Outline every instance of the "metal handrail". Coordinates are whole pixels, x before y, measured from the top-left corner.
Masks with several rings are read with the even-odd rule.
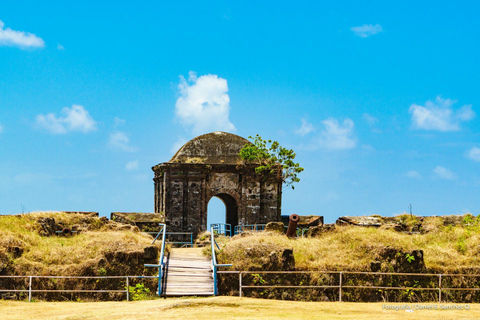
[[[438,303],[445,302],[442,298],[442,293],[446,291],[480,291],[480,288],[447,287],[443,287],[442,279],[449,277],[480,277],[478,274],[449,274],[421,273],[399,273],[377,272],[333,271],[267,271],[260,270],[256,271],[218,271],[214,273],[227,274],[239,274],[239,296],[243,295],[242,289],[246,288],[250,289],[273,288],[335,288],[339,289],[339,301],[342,301],[342,289],[349,288],[375,289],[410,290],[421,291],[423,290],[439,292],[438,299]],[[0,279],[11,278],[28,278],[28,289],[8,289],[0,287],[0,292],[27,292],[31,302],[32,298],[32,293],[41,292],[47,293],[50,292],[80,292],[103,293],[111,292],[112,293],[125,293],[128,302],[130,300],[128,288],[130,279],[150,279],[157,278],[157,276],[50,276],[28,275],[0,275]],[[248,274],[315,274],[313,273],[330,274],[339,274],[339,284],[327,285],[274,285],[270,286],[266,285],[242,285],[242,276]],[[394,276],[419,276],[438,277],[438,283],[436,287],[411,287],[365,286],[345,285],[342,281],[344,276],[349,274],[361,274],[379,276],[385,275]],[[32,278],[56,279],[125,279],[126,283],[126,290],[90,290],[86,289],[70,290],[53,290],[33,289]],[[212,250],[212,266],[220,267],[232,265],[216,264],[215,250]],[[213,241],[218,246],[214,238]],[[216,295],[219,293],[215,290]]]
[[[37,275],[29,276],[17,276],[19,275],[12,276],[4,275],[0,275],[0,279],[3,278],[28,278],[28,289],[6,289],[0,288],[0,292],[23,292],[28,293],[28,301],[31,302],[32,300],[32,293],[40,292],[45,293],[73,293],[77,292],[82,293],[125,293],[127,301],[130,301],[129,282],[131,278],[136,279],[144,279],[157,278],[157,276],[35,276]],[[59,290],[37,289],[33,289],[33,284],[32,282],[33,278],[54,279],[97,279],[97,283],[99,279],[125,279],[126,283],[125,290],[100,290],[90,289],[92,290],[84,289],[65,289]]]
[[[216,232],[220,235],[222,234],[226,236],[232,236],[232,233],[231,224],[221,223],[213,223],[215,224],[211,224],[210,227],[211,228],[213,227]]]
[[[447,291],[480,291],[480,288],[446,287],[442,287],[442,280],[446,277],[480,277],[478,274],[446,274],[424,273],[399,273],[377,272],[347,271],[267,271],[260,270],[256,271],[220,271],[217,273],[226,274],[239,274],[239,297],[243,297],[243,288],[253,289],[270,288],[337,288],[339,291],[339,301],[342,302],[342,289],[372,289],[393,290],[438,291],[438,302],[442,303],[442,292]],[[338,274],[339,278],[338,285],[244,285],[242,276],[248,274],[316,274],[314,273],[327,274]],[[438,277],[438,283],[436,287],[415,287],[409,286],[399,287],[389,286],[351,285],[343,285],[343,276],[344,276],[349,274],[360,274],[378,276],[382,276],[386,275],[393,276],[415,276]]]
[[[214,227],[212,226],[210,230],[211,232],[211,241],[212,261],[212,267],[214,283],[214,296],[218,295],[217,280],[217,268],[220,267],[229,267],[233,265],[231,264],[218,264],[216,258],[216,254],[214,245],[214,243],[219,250],[220,250],[218,244],[215,239],[214,232]]]
[[[149,264],[144,264],[145,267],[158,267],[159,271],[158,272],[158,289],[157,293],[159,297],[162,293],[162,282],[164,271],[165,264],[164,259],[165,248],[166,238],[166,225],[164,224],[159,224],[161,228],[157,235],[153,241],[152,244],[157,240],[161,233],[162,233],[162,239],[161,252],[159,260],[159,262],[157,265]]]
[[[235,226],[234,231],[234,235],[236,235],[245,231],[253,231],[257,232],[258,231],[264,231],[266,225],[264,224],[253,224],[251,225],[239,225]],[[246,229],[248,230],[243,230]]]

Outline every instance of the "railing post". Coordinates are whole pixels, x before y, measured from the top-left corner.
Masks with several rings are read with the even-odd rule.
[[[162,266],[163,260],[162,260],[159,265],[158,274],[158,295],[159,297],[162,293],[162,287],[163,271],[164,271]]]
[[[29,302],[31,302],[32,290],[31,292],[32,288],[32,276],[29,276]]]
[[[343,278],[342,280],[343,276],[342,278],[343,273],[341,272],[340,271],[339,278],[339,302],[342,302],[342,282]]]
[[[214,296],[217,296],[217,290],[218,292],[217,285],[217,268],[218,267],[214,266],[214,271],[213,269],[214,277]],[[215,254],[214,252],[213,254]]]
[[[439,278],[439,301],[437,302],[441,303],[442,295],[442,276],[440,273]]]
[[[126,293],[127,301],[129,301],[129,278],[130,277],[126,276]]]
[[[242,297],[242,272],[240,272],[239,277],[239,297]]]

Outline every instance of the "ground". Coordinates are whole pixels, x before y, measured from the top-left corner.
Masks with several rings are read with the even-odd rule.
[[[383,303],[350,303],[328,302],[299,302],[230,297],[208,297],[206,298],[172,298],[130,302],[40,302],[0,301],[0,312],[2,320],[13,319],[94,319],[152,319],[156,318],[167,319],[193,319],[197,320],[208,319],[306,319],[370,319],[374,318],[383,319],[480,319],[480,305],[476,304],[469,305],[469,310],[414,310],[416,306],[433,306],[435,303],[406,304],[414,309],[413,312],[386,310]],[[464,306],[466,305],[436,304],[439,308],[443,306]],[[388,304],[388,306],[405,306],[405,304]]]

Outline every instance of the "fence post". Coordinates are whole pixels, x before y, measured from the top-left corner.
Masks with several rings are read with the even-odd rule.
[[[441,303],[442,293],[442,276],[440,273],[439,278],[439,303]]]
[[[127,301],[129,301],[129,278],[130,277],[126,276],[126,291]]]
[[[239,297],[242,297],[242,272],[240,272],[239,275]]]
[[[339,302],[342,302],[342,274],[344,273],[340,272],[339,277]]]
[[[31,297],[32,293],[31,289],[32,291],[32,276],[29,276],[29,302],[31,302]]]

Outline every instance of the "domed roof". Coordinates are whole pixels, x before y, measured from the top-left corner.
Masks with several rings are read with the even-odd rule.
[[[243,147],[250,142],[244,138],[234,134],[218,131],[199,136],[189,141],[181,147],[168,163],[194,163],[217,164],[241,164],[242,160],[238,154]]]

